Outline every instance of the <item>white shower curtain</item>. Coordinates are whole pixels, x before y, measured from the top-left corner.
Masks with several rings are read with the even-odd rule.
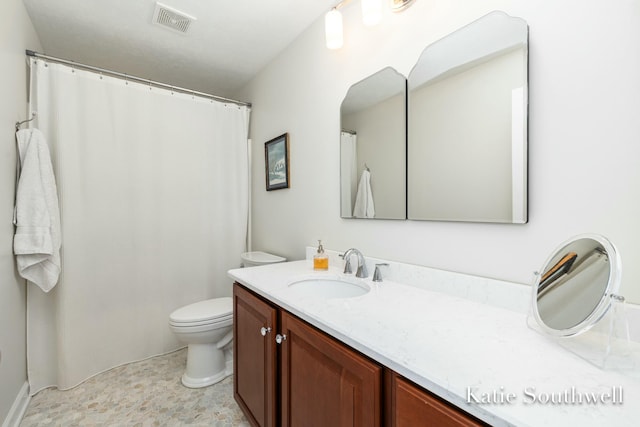
[[[225,271],[240,265],[239,255],[246,247],[248,204],[248,157],[247,148],[249,108],[148,86],[39,59],[31,59],[31,109],[38,113],[34,126],[41,129],[49,142],[59,191],[62,229],[62,272],[60,282],[50,293],[44,293],[32,283],[28,283],[27,332],[28,375],[31,395],[48,385],[66,389],[97,373],[118,365],[173,350],[181,346],[168,328],[168,317],[171,311],[183,305],[208,298],[231,295],[231,282]]]
[[[340,145],[341,149],[341,217],[348,218],[353,216],[353,212],[352,208],[354,204],[357,182],[357,135],[354,133],[341,131],[341,141]]]

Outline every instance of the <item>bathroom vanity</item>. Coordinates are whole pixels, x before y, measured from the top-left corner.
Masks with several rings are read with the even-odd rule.
[[[482,425],[479,421],[435,397],[425,390],[326,334],[285,310],[255,294],[236,282],[234,286],[235,364],[234,397],[251,423],[256,426],[317,426],[340,425],[369,426],[419,426],[427,419],[435,425],[462,426]]]
[[[526,325],[527,313],[521,304],[509,309],[507,302],[529,297],[530,288],[522,285],[391,262],[382,283],[346,276],[335,266],[340,264],[333,258],[329,272],[314,272],[309,260],[228,271],[234,282],[234,392],[237,401],[253,424],[259,426],[331,425],[416,426],[422,425],[563,426],[636,425],[640,410],[634,403],[640,399],[640,381],[628,375],[599,369],[563,349]],[[329,286],[325,295],[296,291],[292,284],[314,279],[344,281],[346,287],[361,285],[367,292],[348,297],[332,297]],[[595,404],[551,403],[548,396],[571,392],[580,395],[592,393],[605,398]]]

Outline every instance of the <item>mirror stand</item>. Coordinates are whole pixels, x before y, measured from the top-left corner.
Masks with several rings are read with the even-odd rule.
[[[624,373],[640,378],[640,343],[635,343],[630,340],[629,325],[626,313],[624,297],[618,295],[610,294],[611,306],[602,317],[595,322],[593,326],[584,332],[569,336],[554,336],[547,333],[543,330],[531,312],[527,318],[527,324],[529,328],[551,339],[559,345],[593,365],[604,370],[624,371]]]
[[[546,261],[535,279],[532,291],[532,302],[527,322],[530,328],[554,341],[559,345],[600,369],[620,371],[629,376],[640,378],[640,342],[631,341],[629,327],[624,298],[618,294],[621,280],[621,257],[613,243],[603,236],[596,234],[584,234],[574,237],[560,245]]]

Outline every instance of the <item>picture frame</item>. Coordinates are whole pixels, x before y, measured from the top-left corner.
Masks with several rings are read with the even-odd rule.
[[[266,191],[278,190],[279,189],[289,188],[290,184],[289,173],[289,137],[287,132],[270,140],[265,143],[265,165]]]

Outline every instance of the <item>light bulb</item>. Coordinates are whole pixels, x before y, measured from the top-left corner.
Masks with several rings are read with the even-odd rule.
[[[325,26],[326,44],[327,48],[332,49],[340,49],[343,45],[343,25],[342,14],[338,10],[334,8],[328,12],[325,16]]]

